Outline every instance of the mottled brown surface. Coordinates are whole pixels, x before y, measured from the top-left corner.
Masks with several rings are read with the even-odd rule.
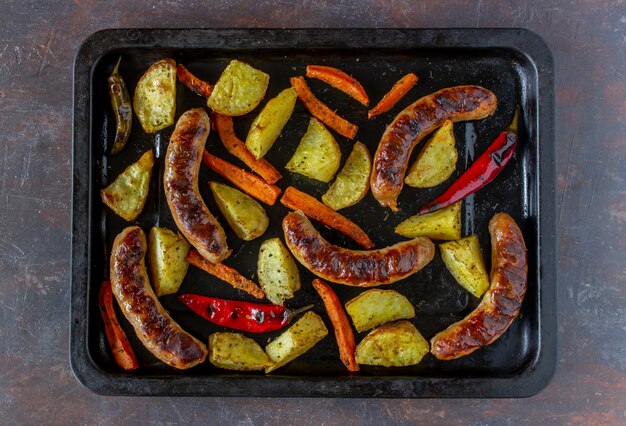
[[[182,2],[159,0],[153,2],[107,1],[8,1],[3,2],[0,24],[0,216],[0,338],[0,411],[3,423],[38,424],[136,424],[156,422],[175,424],[218,422],[224,424],[428,424],[625,424],[626,418],[626,264],[624,260],[626,220],[626,4],[622,1],[465,1],[447,2],[373,1],[250,1]],[[426,400],[207,398],[120,398],[96,396],[79,385],[70,372],[68,357],[72,84],[72,62],[80,41],[96,30],[112,27],[233,27],[525,27],[541,35],[554,52],[557,84],[558,260],[560,276],[558,311],[560,348],[558,369],[552,383],[537,397],[521,400]]]

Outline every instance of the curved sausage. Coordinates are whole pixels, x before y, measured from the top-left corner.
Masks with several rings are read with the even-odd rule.
[[[481,119],[490,115],[495,111],[497,100],[495,94],[488,90],[479,86],[459,86],[444,89],[421,98],[400,112],[384,132],[374,158],[371,178],[371,189],[374,196],[383,207],[390,207],[393,211],[397,211],[397,198],[402,189],[408,163],[412,150],[422,139],[449,119],[454,122]]]
[[[124,229],[114,240],[110,261],[110,276],[113,293],[118,302],[122,312],[134,328],[139,339],[150,352],[160,360],[173,367],[180,369],[188,369],[204,361],[207,354],[207,349],[204,344],[186,332],[172,319],[159,302],[150,285],[145,266],[145,255],[147,248],[145,233],[138,226],[132,226]]]
[[[434,244],[427,238],[420,237],[377,250],[351,250],[332,245],[322,238],[305,215],[298,211],[289,213],[284,219],[282,224],[286,242],[289,249],[299,262],[316,275],[324,279],[332,282],[351,286],[370,287],[382,284],[389,284],[407,277],[421,269],[434,258]]]
[[[214,263],[219,263],[231,254],[227,245],[225,232],[217,220],[210,212],[203,201],[198,189],[198,176],[204,148],[210,129],[210,121],[208,115],[202,108],[188,110],[180,116],[170,140],[165,157],[165,165],[163,181],[166,199],[173,217],[180,231],[202,256]]]
[[[450,326],[445,330],[434,336],[431,340],[431,351],[438,359],[447,360],[454,359],[469,354],[482,347],[490,344],[504,333],[518,314],[527,288],[527,275],[528,267],[526,246],[521,231],[513,219],[505,213],[498,213],[491,220],[489,224],[489,230],[491,237],[492,253],[491,284],[478,307],[464,319]]]

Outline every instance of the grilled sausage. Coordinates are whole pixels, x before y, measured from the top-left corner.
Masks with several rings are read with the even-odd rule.
[[[184,331],[167,313],[158,300],[150,285],[145,266],[145,255],[147,248],[145,233],[138,226],[132,226],[124,229],[114,240],[110,262],[110,276],[113,293],[118,302],[122,312],[134,328],[139,339],[150,352],[160,360],[173,367],[180,369],[188,369],[204,361],[207,354],[207,349],[203,343]]]
[[[383,207],[390,207],[393,211],[397,211],[397,198],[402,189],[409,158],[414,147],[431,132],[442,125],[444,121],[448,119],[454,122],[481,119],[491,115],[495,110],[497,101],[495,94],[484,88],[477,86],[459,86],[444,89],[419,99],[399,113],[383,134],[374,158],[371,178],[371,189],[374,196]]]
[[[454,359],[469,354],[482,347],[490,344],[505,332],[519,312],[526,291],[528,266],[526,246],[521,231],[513,219],[505,213],[498,213],[491,220],[489,224],[489,231],[491,236],[492,254],[492,265],[490,277],[491,284],[478,307],[465,318],[449,327],[436,335],[431,340],[431,351],[438,359],[447,360]]]
[[[210,121],[208,115],[202,108],[188,110],[180,116],[170,140],[165,157],[165,167],[163,180],[166,199],[174,219],[180,231],[202,256],[214,263],[219,263],[231,254],[227,245],[225,232],[217,220],[210,212],[202,199],[198,189],[198,175],[203,152],[210,129]]]
[[[369,287],[385,284],[389,284],[407,277],[421,269],[434,258],[434,244],[427,238],[420,237],[377,250],[362,251],[345,249],[328,243],[315,229],[305,215],[298,211],[289,213],[284,219],[282,224],[286,242],[289,249],[299,262],[316,275],[328,281],[352,286]]]

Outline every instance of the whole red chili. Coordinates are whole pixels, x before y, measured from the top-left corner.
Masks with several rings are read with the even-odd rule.
[[[428,213],[448,206],[472,194],[485,186],[498,176],[502,170],[511,159],[515,150],[518,139],[517,130],[519,111],[519,107],[517,107],[512,122],[495,140],[487,149],[444,193],[430,202],[420,209],[419,214]]]

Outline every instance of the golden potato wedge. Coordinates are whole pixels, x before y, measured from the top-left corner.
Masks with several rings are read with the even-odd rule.
[[[208,107],[217,112],[223,115],[232,116],[238,116],[243,115],[255,109],[265,95],[270,79],[269,75],[241,61],[232,60],[222,73],[214,87],[213,91],[207,102]]]
[[[238,237],[246,241],[252,240],[262,235],[266,230],[269,224],[269,219],[264,209],[256,200],[244,193],[227,185],[215,182],[210,182],[209,185],[221,212]]]
[[[285,365],[306,352],[327,335],[328,331],[321,317],[312,311],[308,311],[297,321],[279,336],[265,347],[266,352],[273,364],[265,369],[266,374]]]
[[[216,367],[229,370],[244,371],[250,371],[263,370],[269,367],[273,364],[268,356],[257,342],[239,333],[227,332],[217,332],[210,335],[208,340],[209,360]]]
[[[449,178],[455,170],[458,157],[454,135],[452,121],[447,120],[435,133],[428,143],[423,148],[416,160],[410,168],[405,178],[405,183],[410,186],[421,188],[427,188],[435,186],[443,182]]]
[[[267,299],[273,303],[279,305],[283,305],[284,301],[293,297],[295,292],[299,290],[301,286],[299,271],[294,259],[291,254],[278,237],[264,241],[261,246],[257,263],[257,274],[259,283],[265,293]]]
[[[490,284],[488,275],[484,263],[479,241],[477,236],[473,235],[456,241],[450,241],[439,245],[442,258],[447,268],[454,277],[457,282],[473,295],[478,298],[482,296],[489,287]]]
[[[153,152],[149,150],[141,156],[139,160],[129,166],[108,186],[100,191],[102,200],[108,207],[125,220],[130,221],[136,219],[141,212],[145,204],[148,194],[154,159]]]
[[[307,130],[300,142],[294,154],[285,166],[287,170],[327,183],[331,180],[339,168],[341,156],[341,152],[339,146],[330,132],[324,126],[321,122],[312,117],[309,122]]]
[[[372,164],[371,156],[366,146],[359,142],[356,142],[344,166],[333,183],[322,197],[324,203],[335,211],[358,203],[367,193],[369,189],[371,168]]]
[[[386,290],[372,289],[362,293],[346,303],[346,310],[350,316],[357,332],[362,332],[386,323],[397,320],[413,318],[415,314],[414,308],[410,302],[405,296],[393,290]]]
[[[418,364],[429,351],[429,344],[419,332],[414,325],[407,321],[399,321],[392,323],[386,324],[371,331],[358,345],[356,351],[356,360],[359,364],[389,367],[400,367]]]
[[[413,238],[421,236],[437,240],[457,240],[461,238],[461,202],[457,202],[445,208],[429,213],[413,216],[400,223],[395,229],[395,233],[409,238]]]
[[[158,61],[149,67],[147,71],[143,74],[136,87],[133,100],[133,108],[143,128],[146,133],[153,133],[174,124],[176,105],[176,62],[172,59],[166,58]]]
[[[281,92],[267,103],[253,122],[251,126],[245,142],[247,147],[252,154],[258,159],[262,158],[270,149],[282,131],[283,128],[291,116],[295,106],[297,95],[294,89],[290,87]]]
[[[150,281],[158,298],[163,295],[176,293],[185,277],[189,265],[186,260],[191,247],[184,237],[168,229],[154,226],[151,229],[148,236],[148,264],[150,276]]]

